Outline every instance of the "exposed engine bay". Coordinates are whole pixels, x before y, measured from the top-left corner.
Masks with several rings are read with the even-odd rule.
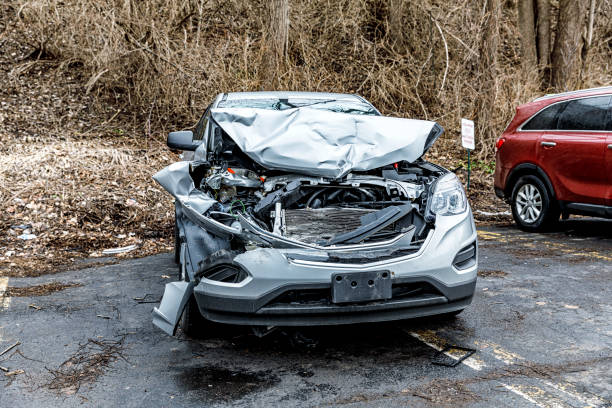
[[[398,234],[412,231],[414,246],[423,240],[429,228],[425,218],[428,192],[432,184],[445,170],[425,161],[410,164],[402,162],[371,171],[360,173],[351,173],[338,180],[298,175],[280,175],[275,172],[257,172],[249,169],[229,167],[232,163],[192,163],[191,174],[198,189],[217,200],[204,215],[220,223],[230,227],[239,225],[239,213],[263,230],[293,240],[324,247],[382,241],[392,238]],[[248,246],[248,242],[236,242],[236,250],[242,245]]]

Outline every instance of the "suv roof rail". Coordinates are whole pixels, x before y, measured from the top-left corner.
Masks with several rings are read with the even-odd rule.
[[[575,94],[579,94],[594,91],[605,91],[609,90],[612,91],[612,86],[604,86],[602,87],[598,87],[586,89],[571,91],[561,93],[551,94],[547,94],[541,97],[534,99],[533,102],[539,101],[555,97],[563,96],[567,96]]]

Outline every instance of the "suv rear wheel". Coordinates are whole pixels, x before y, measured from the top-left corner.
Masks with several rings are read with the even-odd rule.
[[[559,207],[550,194],[544,184],[538,177],[531,175],[519,177],[513,189],[511,205],[513,217],[518,226],[525,231],[541,231],[547,229],[558,220],[560,213]]]

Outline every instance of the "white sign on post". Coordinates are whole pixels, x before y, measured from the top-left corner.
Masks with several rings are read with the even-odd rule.
[[[461,119],[461,127],[462,145],[464,148],[474,150],[475,148],[474,125],[474,121],[466,119]]]

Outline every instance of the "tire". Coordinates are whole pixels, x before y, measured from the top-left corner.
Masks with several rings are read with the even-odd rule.
[[[188,301],[183,312],[181,323],[181,327],[184,333],[190,337],[196,338],[201,337],[206,333],[208,326],[210,326],[211,322],[204,318],[201,314],[194,296],[192,295]]]
[[[513,188],[512,193],[511,207],[514,220],[521,230],[529,232],[543,231],[548,229],[558,221],[560,214],[559,204],[554,200],[543,182],[537,176],[531,175],[527,175],[519,178]]]
[[[180,268],[180,259],[181,243],[178,226],[176,221],[175,219],[174,230],[174,262],[179,265],[179,270]]]

